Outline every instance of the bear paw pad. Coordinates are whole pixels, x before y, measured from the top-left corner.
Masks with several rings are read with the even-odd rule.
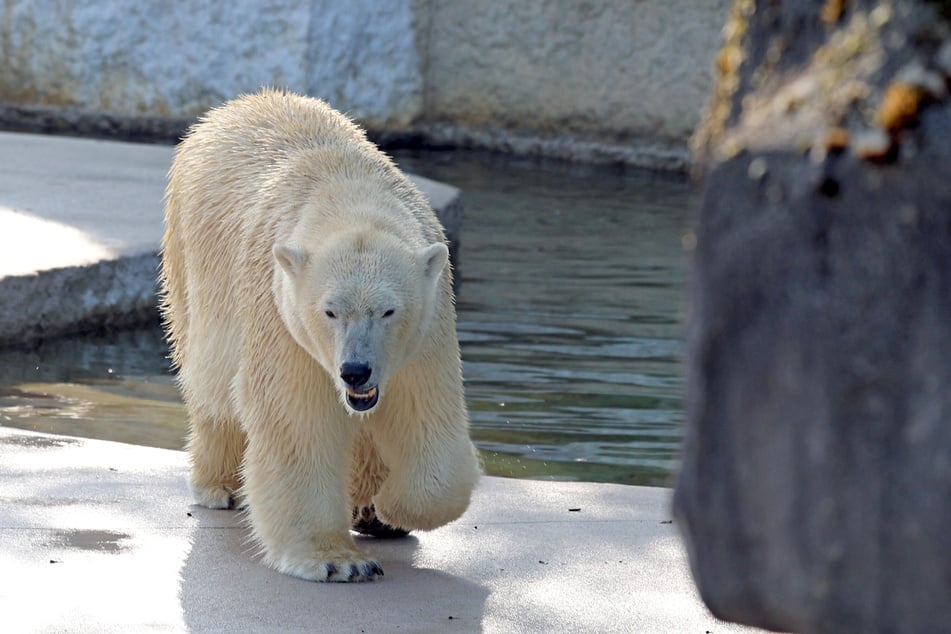
[[[375,507],[372,505],[353,508],[352,517],[352,529],[360,534],[385,539],[401,538],[408,535],[409,531],[383,523],[376,515]]]

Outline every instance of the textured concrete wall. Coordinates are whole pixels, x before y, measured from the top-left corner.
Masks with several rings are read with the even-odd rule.
[[[691,134],[711,84],[712,62],[729,4],[728,0],[561,0],[470,2],[434,0],[429,54],[427,112],[431,118],[585,133],[646,136],[681,139]]]
[[[622,143],[631,138],[673,139],[682,145],[696,123],[711,82],[711,65],[730,0],[563,0],[468,2],[445,0],[287,0],[215,2],[200,0],[5,0],[0,12],[0,107],[52,107],[136,117],[188,118],[237,94],[269,84],[320,96],[376,130],[433,129],[432,125],[487,126],[547,134],[576,135]],[[485,145],[496,142],[483,135]]]
[[[8,0],[0,11],[0,100],[7,103],[70,106],[128,115],[192,116],[233,96],[270,84],[323,96],[371,124],[381,126],[403,125],[418,115],[423,101],[411,0],[349,0],[345,5],[331,0],[289,0],[213,2],[202,0],[72,0]]]

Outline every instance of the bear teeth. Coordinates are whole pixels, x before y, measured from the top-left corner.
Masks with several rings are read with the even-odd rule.
[[[377,393],[377,387],[373,387],[366,391],[362,393],[349,389],[347,389],[348,396],[354,399],[359,400],[371,400],[376,397]]]
[[[358,412],[365,412],[370,410],[377,404],[378,396],[378,388],[374,386],[363,392],[357,392],[349,388],[346,389],[347,398],[347,402],[350,408]]]

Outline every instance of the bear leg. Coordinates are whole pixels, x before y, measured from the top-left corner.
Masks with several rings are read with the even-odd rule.
[[[385,524],[377,516],[372,500],[386,478],[388,470],[382,461],[369,433],[365,430],[358,433],[353,445],[350,473],[350,498],[353,506],[352,517],[352,529],[360,534],[385,539],[405,537],[408,531]]]
[[[303,579],[326,582],[356,582],[373,580],[383,575],[383,569],[378,562],[357,548],[350,533],[351,510],[345,480],[350,459],[347,451],[336,450],[331,442],[310,442],[301,438],[292,446],[299,451],[276,451],[277,443],[264,432],[251,433],[242,475],[253,537],[261,545],[265,562],[279,571]]]
[[[354,440],[351,453],[352,457],[350,467],[350,495],[352,506],[359,508],[367,507],[371,505],[373,497],[380,488],[387,475],[387,468],[383,463],[369,433],[365,430],[360,430]]]
[[[232,509],[240,505],[239,493],[240,487],[239,471],[242,461],[245,445],[245,435],[237,422],[224,421],[193,415],[190,422],[191,428],[187,447],[191,464],[189,484],[194,498],[199,505],[214,509]]]

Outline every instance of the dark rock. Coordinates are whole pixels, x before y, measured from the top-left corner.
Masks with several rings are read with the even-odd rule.
[[[841,16],[812,2],[736,2],[720,64],[719,86],[697,141],[707,184],[695,232],[688,339],[688,416],[683,458],[674,504],[701,596],[717,617],[772,629],[799,632],[923,632],[947,630],[951,609],[951,140],[951,101],[939,90],[924,89],[911,99],[916,111],[896,127],[880,117],[889,86],[909,76],[911,65],[948,81],[935,61],[948,41],[948,28],[926,2],[847,2]],[[862,144],[869,130],[886,138],[885,152],[873,155]],[[830,147],[827,131],[849,129],[848,147]]]

